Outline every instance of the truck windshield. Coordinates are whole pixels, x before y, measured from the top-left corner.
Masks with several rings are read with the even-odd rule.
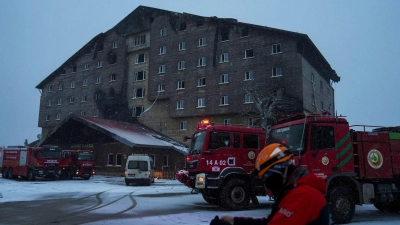
[[[80,153],[78,156],[78,160],[87,161],[93,161],[94,159],[94,155],[92,154],[84,153]]]
[[[195,154],[199,154],[202,150],[204,143],[206,135],[206,131],[200,131],[202,132],[195,133],[192,138],[191,140],[191,144],[189,150],[189,154],[191,155]]]
[[[61,149],[59,147],[55,147],[51,146],[53,147],[43,147],[42,150],[42,158],[53,159],[57,159],[61,158]]]
[[[128,169],[140,169],[142,171],[148,171],[148,162],[146,161],[129,161],[128,165]]]
[[[271,130],[268,139],[268,143],[285,143],[289,150],[295,154],[300,154],[300,153],[304,148],[303,149],[304,144],[304,140],[302,143],[303,131],[304,126],[303,124],[300,124],[296,125],[285,127],[274,129]]]

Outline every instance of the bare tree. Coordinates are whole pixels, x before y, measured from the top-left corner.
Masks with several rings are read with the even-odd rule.
[[[283,87],[269,88],[264,88],[246,85],[245,84],[244,89],[246,93],[250,95],[252,100],[254,103],[254,107],[249,111],[246,114],[254,118],[254,121],[260,124],[261,128],[265,130],[267,134],[275,123],[276,124],[278,118],[285,116],[291,113],[301,111],[299,107],[299,101],[294,98],[287,95]]]

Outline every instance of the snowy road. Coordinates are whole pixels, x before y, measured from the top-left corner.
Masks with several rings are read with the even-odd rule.
[[[215,215],[232,214],[230,215],[259,217],[266,216],[269,212],[271,202],[266,198],[260,198],[263,207],[258,209],[251,208],[243,211],[226,211],[217,206],[208,205],[199,194],[190,194],[190,190],[175,180],[158,180],[151,186],[125,186],[123,177],[114,177],[96,176],[88,180],[62,180],[58,181],[38,180],[34,182],[11,180],[0,178],[0,224],[85,224],[96,225],[100,224],[115,225],[135,224],[142,225],[150,225],[157,224],[170,225],[174,224],[207,225]],[[394,214],[380,212],[372,206],[368,205],[357,208],[352,224],[384,224],[388,225],[400,224],[400,213]]]

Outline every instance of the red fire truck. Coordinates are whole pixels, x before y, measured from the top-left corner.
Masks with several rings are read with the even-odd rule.
[[[184,139],[191,139],[187,161],[187,170],[181,170],[176,175],[177,179],[193,190],[192,193],[201,193],[206,202],[213,204],[219,204],[224,207],[233,210],[243,209],[251,200],[258,205],[256,195],[266,195],[262,181],[250,179],[249,172],[254,169],[256,156],[264,148],[266,136],[264,131],[259,128],[254,128],[234,126],[214,125],[208,120],[203,120],[198,124],[198,128],[191,138],[187,137]]]
[[[61,173],[59,168],[59,164],[61,160],[61,149],[56,146],[43,146],[41,147],[14,147],[0,148],[0,168],[3,178],[9,178],[11,179],[19,177],[26,178],[30,181],[34,180],[38,177],[52,178],[54,179],[58,177]]]
[[[355,212],[355,205],[372,204],[381,211],[400,211],[400,127],[392,127],[350,126],[345,118],[323,114],[321,115],[297,115],[281,121],[272,128],[269,134],[268,143],[285,143],[289,149],[295,154],[294,162],[305,167],[311,172],[326,180],[328,191],[326,197],[329,203],[333,220],[337,223],[347,223],[351,221]]]
[[[65,179],[71,179],[74,177],[78,177],[82,178],[86,180],[90,179],[90,177],[94,175],[94,158],[93,151],[89,150],[62,150],[63,159],[60,166],[61,170],[62,168],[61,177]]]

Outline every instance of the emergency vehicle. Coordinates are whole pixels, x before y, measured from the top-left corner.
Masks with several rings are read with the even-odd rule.
[[[86,180],[90,179],[90,177],[94,175],[94,158],[93,151],[89,150],[62,150],[62,157],[63,159],[60,165],[61,171],[61,177],[65,179],[73,179],[73,177],[78,177],[82,178]]]
[[[55,179],[59,177],[61,173],[59,166],[61,159],[61,149],[56,146],[28,147],[20,147],[12,147],[0,148],[0,167],[1,173],[3,178],[7,178],[14,179],[19,176],[27,179],[30,181],[34,181],[38,177],[52,178]]]
[[[308,116],[301,114],[279,121],[270,131],[267,143],[283,143],[295,154],[294,163],[305,167],[311,172],[322,178],[326,181],[328,189],[326,198],[330,205],[330,210],[333,220],[337,223],[347,223],[351,221],[355,212],[355,205],[372,204],[379,210],[396,212],[400,211],[400,127],[379,127],[362,125],[350,126],[347,120],[343,117],[332,116],[326,113],[317,115],[313,114]]]
[[[191,139],[188,155],[186,160],[187,170],[181,170],[176,174],[176,178],[190,188],[192,188],[192,193],[201,193],[205,201],[211,204],[218,204],[231,210],[240,210],[247,206],[251,199],[254,203],[258,204],[256,195],[266,196],[262,180],[251,179],[249,173],[255,168],[255,160],[259,152],[265,147],[266,137],[265,133],[262,129],[238,126],[213,125],[209,120],[205,119],[198,123],[198,128],[191,138],[185,136],[185,139]]]

